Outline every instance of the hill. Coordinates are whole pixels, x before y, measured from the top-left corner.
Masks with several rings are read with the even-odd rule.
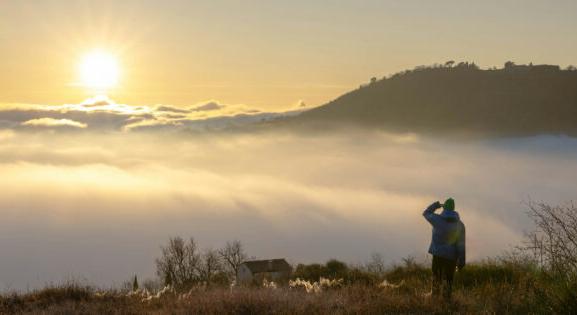
[[[329,123],[358,125],[368,127],[374,127],[405,132],[434,132],[451,133],[457,131],[498,135],[577,134],[577,72],[573,66],[563,71],[559,66],[545,65],[517,65],[508,61],[502,69],[480,70],[475,64],[463,63],[453,66],[450,62],[443,66],[421,67],[399,73],[381,80],[372,79],[370,83],[339,97],[325,105],[315,108],[288,120],[289,124],[305,125]]]

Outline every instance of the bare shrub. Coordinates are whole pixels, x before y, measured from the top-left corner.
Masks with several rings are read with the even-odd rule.
[[[535,263],[540,266],[546,279],[543,283],[542,297],[542,304],[547,306],[552,313],[565,314],[577,314],[577,209],[572,201],[564,206],[553,206],[543,203],[528,202],[528,213],[535,225],[535,230],[526,234],[526,243],[520,248],[532,256]]]
[[[533,256],[537,264],[546,270],[556,275],[568,277],[574,277],[577,273],[577,209],[572,202],[564,206],[553,206],[543,203],[528,202],[528,213],[535,225],[535,230],[526,234],[526,241],[522,248]]]
[[[380,275],[384,274],[387,268],[386,267],[385,261],[383,255],[375,252],[371,254],[371,257],[369,261],[365,264],[365,268],[368,272],[373,273]]]
[[[222,262],[219,255],[217,251],[213,249],[206,249],[201,257],[201,261],[197,266],[199,277],[200,280],[205,282],[209,285],[223,270]]]
[[[220,249],[218,253],[223,262],[223,266],[228,275],[230,279],[234,279],[238,273],[238,269],[242,263],[248,259],[248,257],[244,250],[243,246],[241,242],[237,240],[231,242],[227,242],[224,248]]]
[[[198,252],[196,243],[192,237],[187,242],[180,237],[169,238],[169,244],[165,247],[161,247],[162,252],[162,256],[156,260],[157,274],[161,279],[165,285],[171,285],[177,287],[184,287],[189,286],[198,281],[199,277],[197,272],[201,258]]]

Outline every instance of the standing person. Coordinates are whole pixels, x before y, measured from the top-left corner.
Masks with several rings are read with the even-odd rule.
[[[453,277],[456,267],[460,270],[465,266],[465,227],[458,214],[455,210],[455,203],[453,199],[449,197],[442,205],[438,200],[430,205],[423,213],[424,218],[433,226],[431,243],[428,252],[433,256],[432,267],[433,279],[432,296],[440,296],[441,292],[446,300],[451,299]],[[442,206],[443,210],[439,215],[434,212]]]

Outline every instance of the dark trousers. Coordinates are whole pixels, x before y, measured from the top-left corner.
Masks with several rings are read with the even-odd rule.
[[[443,298],[447,299],[451,298],[452,291],[452,287],[453,279],[456,267],[456,260],[444,258],[439,256],[433,256],[432,266],[433,280],[432,291],[432,295],[438,297],[442,294]]]

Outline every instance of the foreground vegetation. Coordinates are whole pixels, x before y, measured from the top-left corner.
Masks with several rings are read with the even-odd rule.
[[[472,264],[457,274],[453,302],[443,302],[430,297],[430,269],[409,259],[402,265],[393,267],[381,275],[363,272],[357,269],[351,269],[342,282],[320,287],[318,291],[308,291],[299,286],[279,285],[275,287],[268,285],[245,287],[232,287],[197,285],[184,292],[168,288],[156,294],[149,294],[142,290],[113,290],[101,291],[91,287],[71,284],[48,288],[25,294],[10,294],[0,297],[0,313],[115,314],[281,314],[371,314],[394,313],[500,313],[524,314],[569,313],[577,311],[576,287],[567,286],[537,269],[533,265],[510,258]]]
[[[290,314],[356,314],[411,313],[452,314],[577,314],[577,210],[573,204],[563,207],[553,207],[543,204],[529,204],[529,214],[534,220],[536,229],[527,235],[527,242],[509,254],[498,258],[471,264],[456,274],[452,301],[445,301],[430,297],[431,273],[429,266],[408,258],[399,265],[385,268],[380,257],[376,256],[367,264],[360,266],[351,266],[336,260],[330,260],[324,264],[297,265],[288,283],[276,283],[265,281],[248,286],[237,286],[231,276],[239,262],[246,258],[239,241],[230,243],[221,250],[198,253],[192,238],[188,243],[179,238],[171,239],[167,247],[162,247],[162,256],[156,261],[159,280],[140,287],[136,278],[123,289],[102,290],[74,283],[50,287],[27,293],[13,293],[0,296],[0,313],[35,314]]]

